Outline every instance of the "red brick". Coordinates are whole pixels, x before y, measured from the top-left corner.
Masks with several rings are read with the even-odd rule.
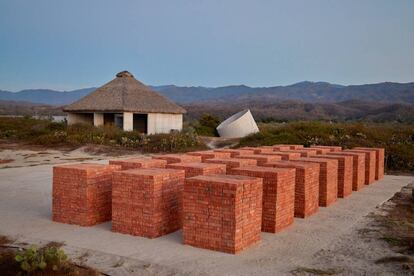
[[[280,156],[282,160],[289,160],[296,159],[301,157],[301,153],[297,152],[279,151],[275,151],[271,153],[264,152],[263,155],[275,155]]]
[[[116,170],[120,170],[121,166],[84,163],[82,164],[65,165],[53,166],[53,173],[52,210],[52,217],[53,221],[84,226],[90,226],[111,220],[111,203],[112,173]]]
[[[298,161],[305,162],[316,163],[320,165],[319,184],[319,206],[327,207],[333,203],[337,200],[338,188],[338,161],[336,160],[328,159],[324,158],[320,158],[317,156],[312,158],[299,158]]]
[[[227,152],[219,152],[211,150],[207,151],[188,152],[187,155],[201,156],[202,160],[203,161],[207,159],[218,158],[229,158],[231,157],[231,153]]]
[[[243,250],[260,241],[261,237],[262,199],[262,179],[243,176],[227,175],[211,175],[207,176],[196,176],[185,180],[183,199],[183,211],[184,215],[183,226],[183,238],[184,244],[207,249],[235,254]]]
[[[385,149],[383,148],[368,148],[358,147],[354,149],[368,149],[375,150],[376,154],[376,159],[375,178],[377,180],[382,179],[384,176],[384,167]]]
[[[311,147],[311,149],[316,150],[316,153],[319,154],[326,154],[332,151],[330,150],[332,149],[326,148],[315,148]]]
[[[293,223],[294,219],[295,187],[295,169],[291,168],[281,168],[259,167],[252,167],[234,168],[227,173],[234,175],[243,175],[253,177],[258,177],[263,179],[263,197],[262,220],[262,231],[266,232],[277,233],[284,229]]]
[[[305,148],[304,147],[303,145],[293,144],[277,144],[279,145],[274,145],[274,147],[281,147],[288,146],[289,148],[289,149],[293,150]]]
[[[365,155],[365,185],[369,185],[376,181],[375,180],[376,162],[376,151],[374,150],[350,149],[352,150],[344,150],[347,152],[363,152]]]
[[[339,151],[341,152],[331,152],[327,154],[350,156],[354,157],[353,158],[353,171],[352,190],[354,191],[358,191],[362,189],[365,185],[365,154],[363,153],[354,153],[343,151]]]
[[[241,155],[255,154],[253,150],[245,149],[218,149],[213,151],[218,152],[230,153],[231,157],[237,157]]]
[[[258,154],[265,153],[265,152],[269,153],[273,152],[273,147],[264,146],[262,147],[246,147],[240,148],[244,150],[249,150],[253,151],[254,154]]]
[[[201,175],[224,174],[226,174],[226,165],[224,164],[202,163],[172,163],[174,164],[169,164],[168,163],[167,168],[174,169],[180,169],[185,171],[185,177],[187,178],[196,176]]]
[[[343,198],[350,195],[352,193],[353,171],[353,157],[351,156],[347,156],[331,153],[333,154],[319,155],[318,154],[318,158],[325,158],[334,159],[338,160],[338,196],[339,198]]]
[[[292,148],[288,145],[274,145],[273,147],[272,145],[273,151],[281,151],[286,150],[295,149],[295,147]]]
[[[305,218],[317,212],[319,208],[319,177],[320,165],[315,163],[287,161],[279,161],[275,162],[270,162],[263,165],[263,166],[277,168],[292,168],[296,169],[295,184],[295,217]]]
[[[317,151],[316,149],[302,148],[301,149],[291,150],[281,151],[283,152],[300,153],[300,157],[309,157],[317,155]]]
[[[331,153],[332,152],[335,152],[342,151],[342,147],[340,146],[327,146],[317,145],[313,145],[311,146],[310,147],[310,148],[321,149],[329,149]]]
[[[281,160],[281,156],[275,155],[257,154],[253,154],[255,155],[246,155],[238,156],[239,159],[253,159],[257,161],[257,165],[261,165],[268,162],[280,161]]]
[[[112,231],[121,233],[150,238],[154,238],[171,233],[181,228],[182,224],[182,194],[185,175],[184,170],[162,169],[153,168],[151,169],[138,169],[114,172],[113,177],[112,208]]]
[[[257,165],[257,161],[254,159],[249,159],[233,158],[229,158],[223,159],[215,158],[213,159],[208,159],[203,162],[205,163],[224,164],[226,165],[226,169],[227,171],[233,168],[236,168],[246,166],[253,166]]]
[[[143,158],[129,158],[131,159],[111,160],[109,162],[110,165],[119,165],[122,167],[122,171],[123,170],[142,168],[165,168],[168,161],[159,159]]]
[[[202,160],[201,156],[197,156],[185,154],[166,154],[164,155],[153,155],[152,157],[153,159],[157,159],[166,160],[167,162],[167,164],[175,163],[190,162],[201,162]]]

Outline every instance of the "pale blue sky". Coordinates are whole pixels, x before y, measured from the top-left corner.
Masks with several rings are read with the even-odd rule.
[[[414,81],[414,0],[331,0],[274,1],[268,0],[145,0],[0,0],[0,88],[14,91],[27,88],[73,89],[100,85],[113,78],[116,72],[126,69],[147,84],[158,85],[165,84],[215,86],[242,84],[253,86],[268,86],[289,84],[303,80],[326,81],[342,84],[357,84],[387,81],[407,82]]]

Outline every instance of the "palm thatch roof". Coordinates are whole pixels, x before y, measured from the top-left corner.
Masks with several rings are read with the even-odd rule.
[[[125,112],[148,113],[168,113],[179,114],[186,113],[185,109],[170,101],[164,97],[134,78],[132,74],[127,71],[124,71],[117,74],[116,78],[104,85],[88,95],[62,109],[66,112]]]

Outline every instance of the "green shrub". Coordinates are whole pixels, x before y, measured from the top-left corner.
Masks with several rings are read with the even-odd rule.
[[[217,130],[216,129],[219,124],[220,124],[220,120],[219,118],[209,114],[204,114],[204,115],[200,117],[198,121],[194,122],[192,124],[195,130],[198,135],[207,136],[218,136]]]
[[[19,263],[20,267],[22,271],[28,274],[40,270],[44,270],[48,268],[52,269],[54,271],[58,271],[67,261],[67,257],[63,250],[59,249],[55,247],[48,247],[39,249],[35,246],[31,246],[31,247],[22,251],[17,253],[15,257],[16,262]]]

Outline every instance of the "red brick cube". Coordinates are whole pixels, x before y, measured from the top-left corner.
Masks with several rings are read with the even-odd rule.
[[[266,152],[270,153],[273,152],[273,148],[271,147],[264,146],[262,147],[246,147],[240,148],[244,150],[249,150],[253,151],[254,154],[260,154]],[[249,155],[251,155],[250,153]]]
[[[168,163],[167,168],[174,169],[180,169],[185,171],[185,177],[187,178],[196,176],[201,175],[224,174],[226,174],[226,165],[224,164],[202,163],[172,163],[174,164],[169,164]]]
[[[369,185],[375,182],[376,162],[376,151],[374,150],[350,149],[352,150],[346,150],[346,152],[363,152],[365,155],[365,185]]]
[[[280,156],[282,160],[289,160],[296,159],[301,157],[301,153],[297,152],[279,151],[275,151],[271,153],[264,152],[263,155],[276,155]]]
[[[261,165],[268,162],[280,161],[281,160],[281,156],[275,155],[256,154],[255,154],[251,155],[242,155],[237,157],[240,159],[253,159],[257,161],[257,165]]]
[[[317,155],[317,151],[315,149],[301,148],[302,149],[291,150],[281,151],[284,152],[295,153],[299,153],[300,155],[300,157],[309,157]]]
[[[186,154],[166,154],[164,155],[156,155],[152,156],[153,159],[157,159],[166,160],[167,162],[167,164],[175,163],[188,162],[201,162],[202,160],[201,156],[190,155]]]
[[[317,145],[313,145],[311,146],[310,147],[310,148],[321,149],[329,149],[331,153],[332,152],[337,152],[342,150],[342,147],[340,146],[327,146]]]
[[[263,166],[277,168],[293,168],[296,170],[295,183],[295,217],[304,218],[310,216],[318,211],[319,207],[319,177],[320,165],[315,163],[302,162],[286,161],[279,161],[275,162],[270,162],[263,165]]]
[[[122,171],[123,170],[142,168],[165,168],[168,161],[159,159],[143,158],[129,158],[131,159],[111,160],[109,162],[110,165],[119,165],[122,167]]]
[[[289,149],[293,150],[305,148],[304,147],[303,145],[294,144],[290,144],[282,145],[284,144],[280,144],[278,145],[274,145],[275,147],[279,147],[288,146],[289,148]]]
[[[65,165],[53,166],[53,173],[52,210],[52,217],[53,221],[84,226],[90,226],[111,220],[111,203],[112,173],[116,170],[120,170],[121,166],[86,163],[81,164]]]
[[[338,161],[332,159],[320,158],[317,156],[312,158],[299,158],[298,161],[305,162],[316,163],[320,165],[319,184],[319,206],[327,207],[333,203],[337,200],[338,188]]]
[[[385,149],[383,148],[366,148],[358,147],[354,149],[368,149],[375,150],[376,154],[376,159],[375,178],[377,180],[382,179],[384,176],[384,167]]]
[[[231,157],[237,157],[241,155],[255,154],[253,150],[245,149],[218,149],[213,151],[218,152],[230,153]]]
[[[267,232],[276,233],[284,229],[293,223],[294,219],[295,187],[295,169],[291,168],[281,168],[259,167],[252,167],[234,168],[227,173],[234,175],[242,175],[254,177],[258,177],[263,179],[263,199],[262,222],[262,231]]]
[[[201,156],[202,161],[207,160],[205,159],[220,158],[229,158],[231,157],[231,153],[227,152],[219,152],[211,150],[207,151],[203,151],[189,152],[187,153],[188,155]]]
[[[183,226],[183,236],[184,244],[207,249],[235,254],[260,241],[261,229],[262,207],[262,179],[244,176],[226,175],[209,175],[207,176],[196,176],[185,180],[183,199],[183,211],[184,215]]]
[[[318,158],[326,158],[338,160],[338,196],[339,198],[343,198],[348,196],[352,193],[353,173],[353,157],[351,156],[346,156],[338,154],[332,153],[333,154],[319,155],[318,154]]]
[[[344,151],[339,151],[341,152],[331,152],[327,154],[341,155],[348,156],[352,156],[353,160],[353,170],[352,189],[354,191],[358,191],[362,189],[365,185],[365,154],[363,153],[356,153]]]
[[[182,196],[185,174],[184,170],[162,169],[153,168],[151,169],[138,169],[114,172],[113,177],[112,208],[112,231],[121,233],[150,238],[154,238],[171,233],[181,228],[182,224]]]
[[[233,168],[235,168],[247,166],[253,166],[257,165],[257,161],[254,159],[247,159],[235,158],[231,158],[223,159],[215,158],[213,159],[208,159],[203,162],[205,163],[224,164],[226,165],[226,169],[227,171]]]
[[[291,148],[291,146],[287,145],[275,145],[270,147],[274,148],[273,149],[273,151],[281,151],[286,150],[295,149],[295,147]]]

